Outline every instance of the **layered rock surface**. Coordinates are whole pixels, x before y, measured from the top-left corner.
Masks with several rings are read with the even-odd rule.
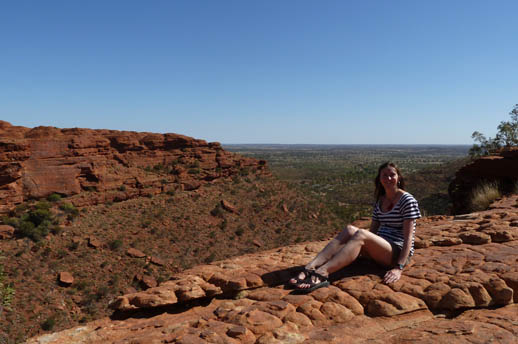
[[[418,221],[415,255],[399,281],[388,286],[382,283],[384,270],[367,260],[361,260],[332,276],[332,285],[305,295],[297,295],[282,286],[299,268],[325,246],[326,242],[307,243],[235,258],[193,268],[156,287],[114,299],[110,306],[116,310],[113,316],[68,330],[31,339],[28,343],[321,343],[484,343],[488,342],[515,343],[518,335],[518,195],[496,202],[488,211],[453,217],[437,216]]]
[[[41,198],[56,193],[66,196],[74,196],[71,200],[77,206],[124,200],[140,196],[147,196],[167,191],[172,188],[195,189],[203,184],[239,173],[268,173],[264,161],[247,158],[223,150],[220,144],[216,142],[209,143],[178,134],[161,134],[123,131],[82,129],[78,128],[62,129],[51,127],[43,127],[29,128],[12,125],[4,121],[0,121],[0,213],[6,213],[20,203],[32,198]]]

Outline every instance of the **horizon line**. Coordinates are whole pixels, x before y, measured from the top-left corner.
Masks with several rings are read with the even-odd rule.
[[[307,145],[316,145],[339,146],[353,145],[360,146],[420,146],[471,146],[474,144],[468,144],[448,143],[444,144],[430,143],[224,143],[220,142],[221,145],[273,145],[271,146],[278,145],[300,145],[298,146]]]

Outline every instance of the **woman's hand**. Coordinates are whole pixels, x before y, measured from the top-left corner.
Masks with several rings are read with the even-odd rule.
[[[403,271],[397,268],[394,268],[386,272],[383,282],[387,284],[393,283],[399,280],[401,276],[402,272]]]

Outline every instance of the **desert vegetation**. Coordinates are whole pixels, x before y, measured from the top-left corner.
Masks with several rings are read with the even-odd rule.
[[[500,188],[497,182],[484,182],[475,187],[472,191],[470,199],[468,201],[470,205],[470,210],[473,212],[477,211],[486,210],[492,202],[501,197],[502,195]]]
[[[320,202],[275,178],[257,175],[246,170],[222,182],[212,183],[193,191],[169,188],[160,194],[118,202],[111,202],[78,209],[72,205],[73,198],[52,196],[47,199],[29,201],[21,205],[1,221],[15,227],[15,239],[0,241],[0,247],[5,257],[1,262],[4,268],[1,292],[5,305],[10,304],[10,311],[5,307],[0,323],[0,344],[13,337],[13,342],[21,342],[30,336],[46,331],[56,331],[109,315],[108,303],[117,296],[144,289],[170,279],[173,274],[196,265],[208,263],[234,256],[301,242],[327,239],[337,231],[343,223]],[[70,273],[74,279],[70,285],[61,283],[58,277],[64,271]],[[23,232],[25,221],[34,232]]]
[[[518,146],[518,104],[516,104],[509,114],[512,120],[508,121],[502,121],[497,128],[497,133],[494,138],[488,137],[477,131],[472,134],[472,138],[477,142],[472,147],[469,152],[470,156],[473,158],[492,154],[505,147],[509,147]]]
[[[15,290],[12,285],[12,284],[8,282],[6,276],[4,272],[4,266],[0,262],[0,317],[4,311],[4,310],[11,311],[11,305],[13,298],[15,294]]]
[[[61,229],[60,223],[63,223],[64,220],[69,221],[78,215],[78,209],[69,202],[60,202],[61,196],[53,194],[48,197],[49,201],[45,200],[35,201],[22,203],[13,210],[11,214],[2,218],[2,222],[15,228],[15,233],[17,237],[22,238],[26,237],[37,243],[43,239],[51,232],[55,234],[59,233]]]
[[[450,203],[447,192],[448,186],[456,171],[467,162],[468,146],[382,145],[229,145],[224,148],[255,158],[268,160],[273,175],[317,199],[344,222],[349,222],[359,217],[370,215],[373,201],[373,180],[379,165],[386,161],[394,161],[400,166],[407,180],[407,190],[416,196],[420,203],[421,209],[426,215],[448,214]]]

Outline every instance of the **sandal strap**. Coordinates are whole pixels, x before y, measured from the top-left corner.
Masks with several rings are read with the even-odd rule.
[[[318,278],[321,281],[318,283],[326,282],[324,281],[329,281],[329,278],[322,275],[318,273],[314,270],[312,271],[310,271],[309,280],[311,280],[311,276]]]
[[[291,283],[292,285],[296,285],[305,282],[311,274],[311,270],[309,270],[304,267],[301,271],[299,271],[295,277],[292,278],[297,281],[295,283]],[[299,278],[299,276],[302,272],[304,274],[304,278]]]

